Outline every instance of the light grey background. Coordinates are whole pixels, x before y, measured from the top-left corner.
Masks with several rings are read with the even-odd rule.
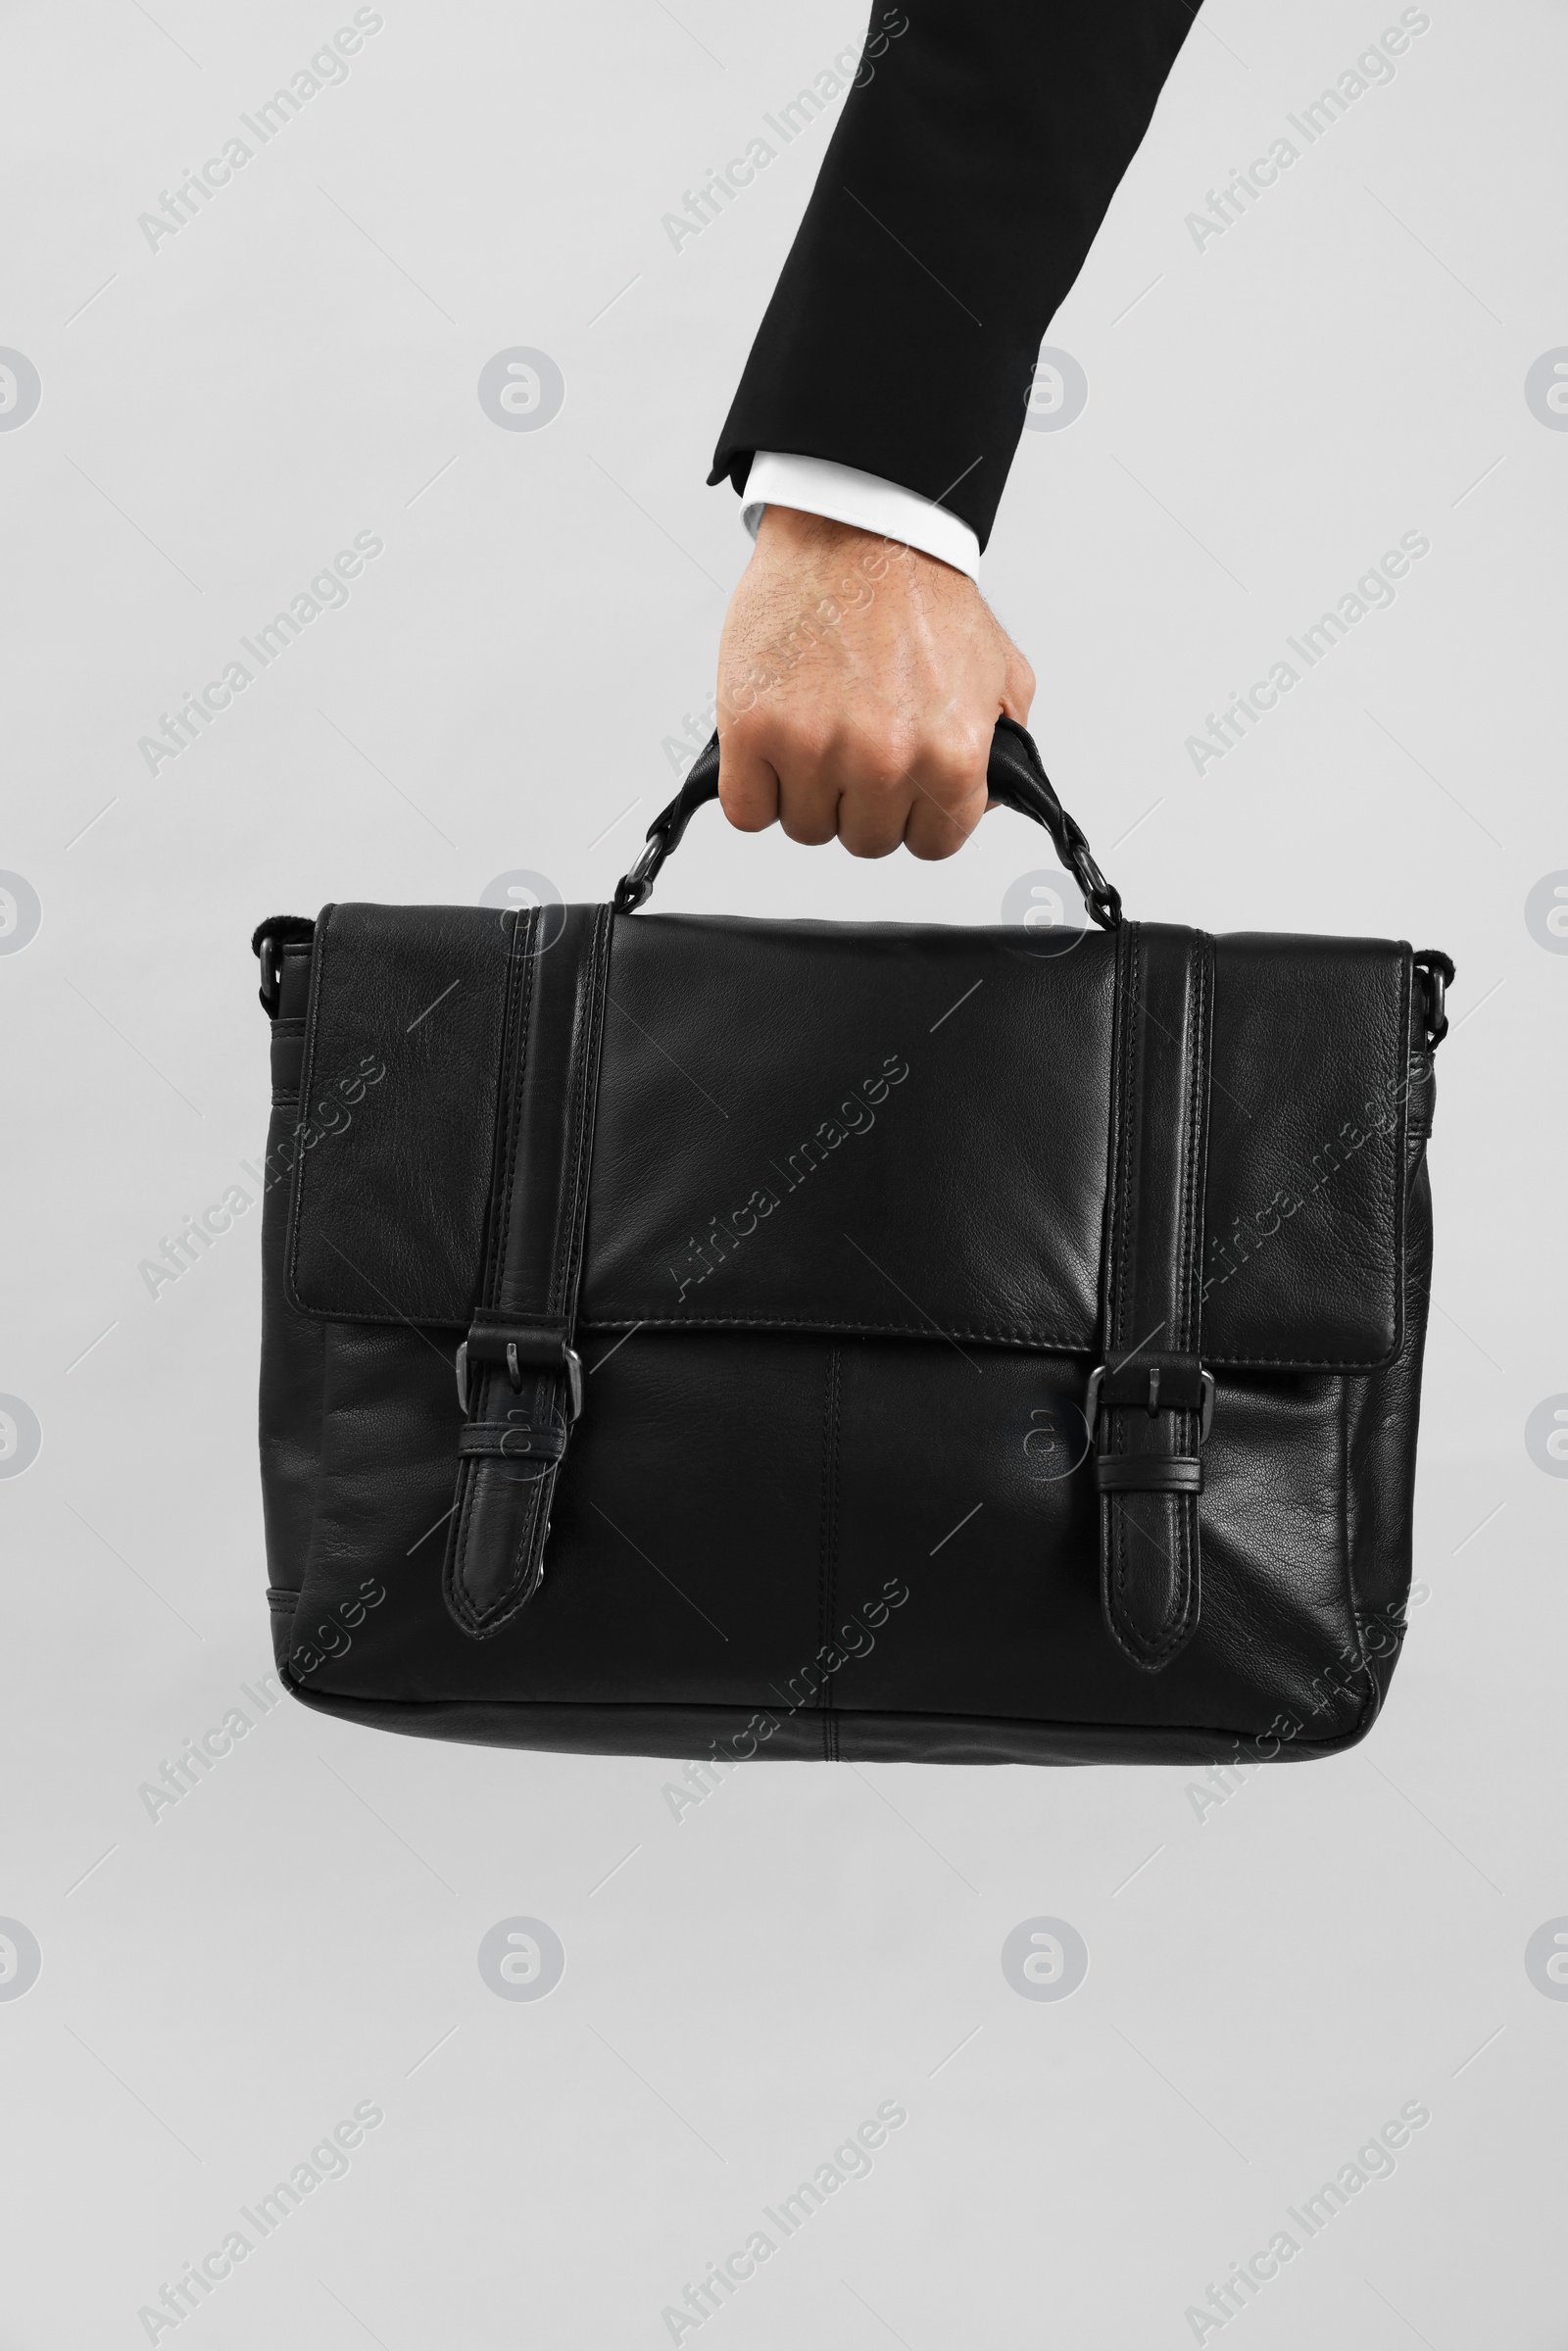
[[[710,449],[826,138],[820,122],[678,254],[661,218],[864,28],[854,6],[642,0],[577,11],[385,0],[383,27],[191,223],[151,250],[137,219],[352,18],[322,3],[8,8],[2,136],[9,244],[0,338],[39,371],[38,412],[0,439],[7,731],[0,863],[37,893],[38,934],[0,961],[6,1197],[0,1388],[37,1415],[39,1457],[0,1486],[4,1555],[2,1913],[38,1938],[39,1980],[0,2009],[8,2351],[146,2341],[137,2314],[363,2101],[385,2120],[177,2331],[199,2347],[661,2344],[663,2311],[888,2099],[908,2121],[700,2331],[739,2347],[1192,2342],[1188,2311],[1411,2100],[1432,2121],[1222,2331],[1274,2351],[1557,2346],[1567,2008],[1526,1976],[1526,1942],[1568,1909],[1563,1832],[1563,1486],[1526,1450],[1526,1419],[1568,1389],[1561,1063],[1568,959],[1526,927],[1529,893],[1568,866],[1559,724],[1565,437],[1526,405],[1526,371],[1567,341],[1560,10],[1430,0],[1431,28],[1239,223],[1199,251],[1185,218],[1398,16],[1393,5],[1211,0],[1052,342],[1087,371],[1089,403],[1068,430],[1025,432],[984,577],[1039,671],[1043,755],[1135,913],[1202,923],[1404,935],[1459,960],[1431,1160],[1439,1229],[1409,1643],[1384,1723],[1355,1754],[1200,1800],[1190,1771],[767,1767],[673,1817],[670,1764],[481,1752],[378,1737],[280,1704],[156,1823],[137,1791],[269,1665],[254,1432],[259,1217],[248,1213],[155,1302],[137,1267],[260,1158],[268,1087],[250,927],[334,897],[468,901],[518,868],[578,899],[605,895],[675,781],[667,740],[706,723],[719,617],[746,552],[734,497],[701,487]],[[984,921],[1052,853],[1003,812],[953,864],[865,863],[700,821],[661,890],[665,906]],[[1241,747],[1197,777],[1185,740],[1408,530],[1432,552]],[[190,749],[150,775],[137,745],[361,530],[385,553]],[[479,405],[480,369],[518,345],[554,358],[565,403],[544,430],[499,430]],[[1001,1966],[1005,1937],[1037,1919],[1067,1921],[1090,1954],[1069,1999],[1019,1998]],[[477,1965],[489,1930],[533,1919],[561,1938],[565,1973],[544,2000],[493,1996]],[[936,369],[887,382],[890,403],[943,400]]]

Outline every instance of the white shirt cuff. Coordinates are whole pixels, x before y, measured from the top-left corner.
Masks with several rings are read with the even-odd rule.
[[[951,512],[907,488],[847,465],[807,456],[759,451],[754,456],[744,495],[743,521],[755,539],[765,505],[773,504],[816,514],[888,537],[939,559],[978,582],[980,552],[977,534]]]

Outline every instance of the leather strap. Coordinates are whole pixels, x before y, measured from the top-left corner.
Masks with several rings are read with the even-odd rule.
[[[1110,1162],[1106,1203],[1102,1320],[1106,1349],[1097,1424],[1102,1605],[1108,1630],[1128,1657],[1146,1672],[1163,1669],[1195,1631],[1200,1613],[1202,1377],[1200,1366],[1201,1257],[1213,984],[1213,943],[1201,933],[1163,925],[1124,923],[1118,931]]]
[[[460,1438],[456,1504],[449,1533],[444,1587],[448,1609],[465,1633],[484,1639],[510,1622],[539,1589],[555,1485],[580,1396],[580,1377],[572,1349],[586,1215],[612,917],[609,906],[552,908],[552,933],[546,940],[537,907],[518,916],[510,967],[502,1107],[492,1187],[483,1304],[466,1341],[468,1421]]]
[[[1201,1457],[1156,1457],[1143,1452],[1134,1456],[1101,1455],[1097,1462],[1097,1487],[1102,1494],[1136,1492],[1199,1494],[1203,1490]]]
[[[1031,735],[1018,723],[1003,715],[996,722],[988,762],[989,799],[1029,817],[1048,831],[1063,863],[1077,881],[1090,918],[1103,928],[1114,929],[1121,920],[1120,894],[1106,882],[1093,857],[1082,829],[1062,805],[1046,772]],[[664,860],[676,850],[695,811],[717,797],[720,761],[719,739],[716,729],[690,770],[679,792],[650,825],[643,850],[617,887],[613,902],[617,912],[630,913],[646,903]]]

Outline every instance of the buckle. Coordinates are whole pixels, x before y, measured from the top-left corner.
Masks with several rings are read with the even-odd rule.
[[[574,1347],[563,1343],[560,1367],[565,1372],[572,1424],[580,1417],[584,1398],[583,1371],[580,1357]],[[468,1370],[470,1337],[459,1346],[455,1361],[455,1373],[460,1405],[466,1416],[470,1411]],[[520,1394],[523,1384],[524,1368],[519,1359],[519,1343],[514,1338],[505,1343],[503,1361],[513,1394]],[[527,1368],[551,1370],[558,1367],[550,1364],[532,1364]]]
[[[1087,1388],[1084,1410],[1090,1444],[1094,1443],[1102,1394],[1108,1367],[1102,1364],[1091,1372]],[[1213,1375],[1199,1365],[1200,1389],[1200,1444],[1205,1443],[1210,1431],[1214,1407],[1215,1384]],[[1142,1404],[1152,1419],[1160,1411],[1184,1408],[1172,1402],[1160,1403],[1160,1365],[1152,1362],[1148,1367],[1147,1393]],[[1123,1408],[1137,1408],[1134,1403]],[[1119,1367],[1124,1374],[1128,1366]]]

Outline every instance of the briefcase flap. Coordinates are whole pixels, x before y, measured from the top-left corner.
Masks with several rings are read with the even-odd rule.
[[[1107,934],[798,922],[639,913],[613,921],[577,1327],[795,1330],[1095,1354],[1108,1163],[1116,955]],[[487,1237],[499,1215],[497,1127],[527,1046],[528,956],[571,952],[549,908],[527,927],[484,908],[327,907],[317,926],[287,1251],[291,1300],[320,1317],[466,1330],[481,1298]],[[1429,1061],[1412,1053],[1409,948],[1390,943],[1235,933],[1215,941],[1203,1256],[1202,1358],[1213,1365],[1371,1369],[1400,1344],[1406,1144],[1414,1083],[1429,1084]]]

